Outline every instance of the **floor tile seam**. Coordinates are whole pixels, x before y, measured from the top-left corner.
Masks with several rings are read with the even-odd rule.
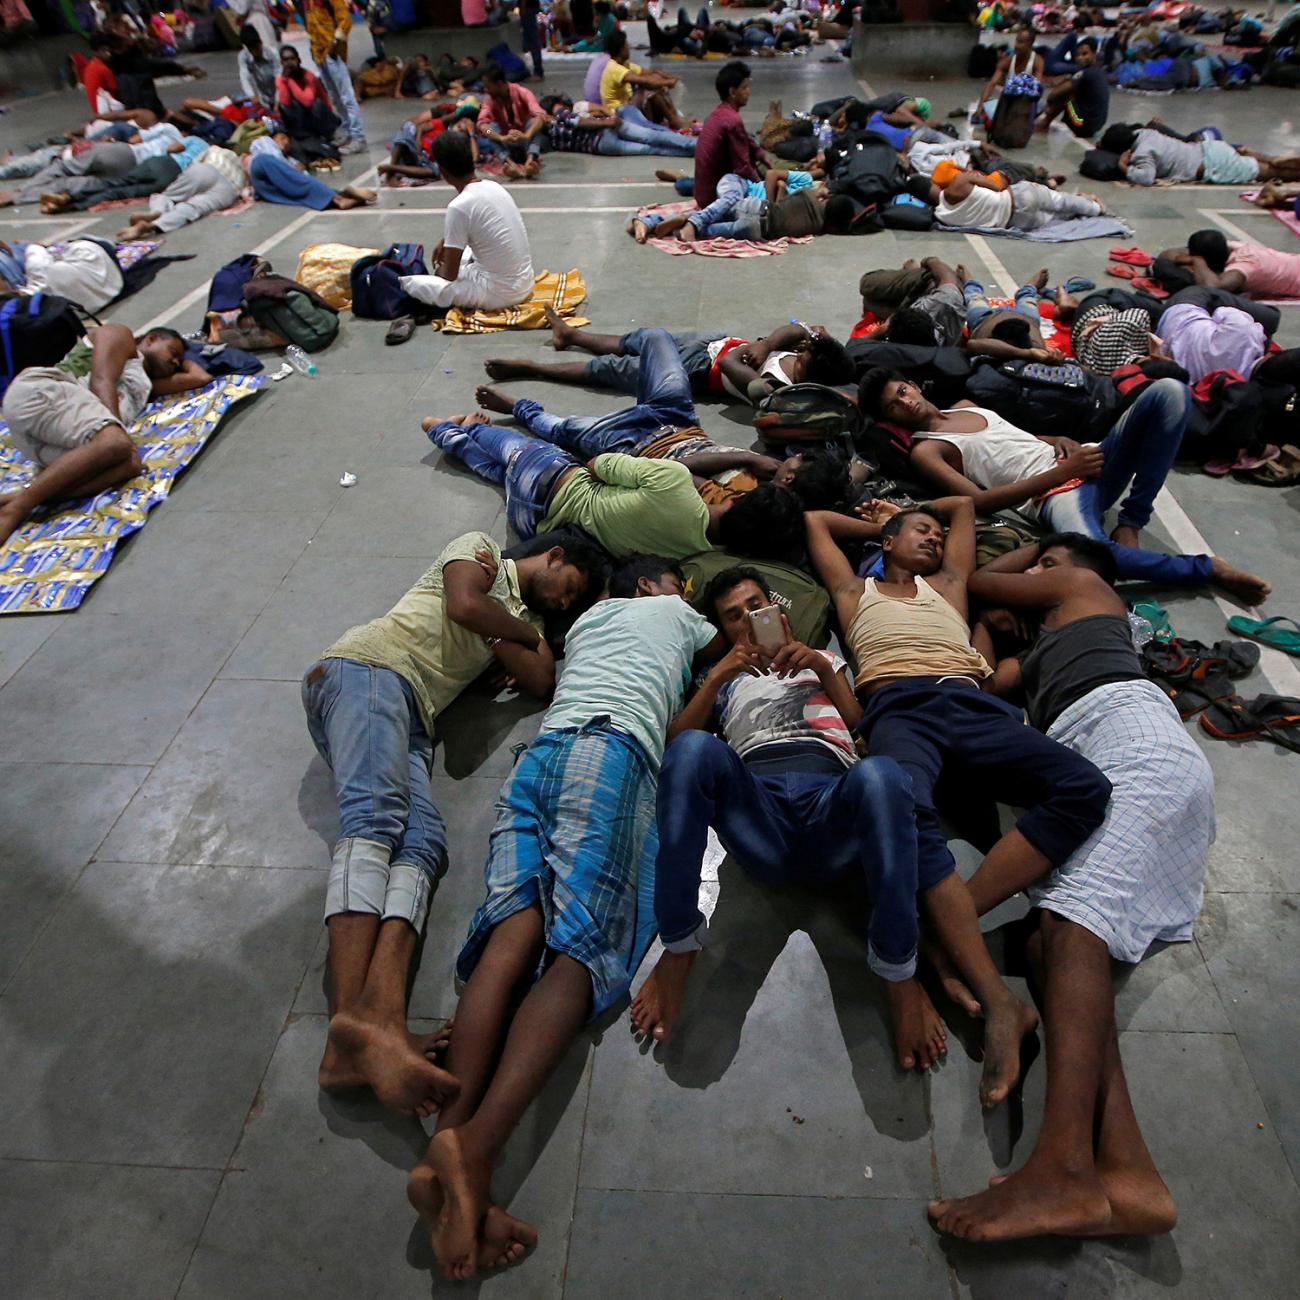
[[[178,868],[188,870],[268,871],[305,872],[328,872],[329,864],[309,864],[297,866],[256,864],[231,862],[158,861],[136,856],[132,857],[94,857],[86,866],[137,866],[162,870]]]
[[[0,1151],[0,1163],[6,1162],[36,1165],[44,1165],[141,1169],[149,1169],[173,1172],[201,1172],[222,1174],[225,1167],[221,1165],[190,1164],[176,1165],[154,1162],[141,1162],[125,1160],[104,1160],[57,1158],[9,1154]]]
[[[587,1071],[586,1092],[582,1105],[582,1118],[577,1142],[578,1158],[576,1163],[572,1194],[572,1207],[569,1218],[569,1229],[566,1237],[564,1255],[561,1271],[560,1288],[562,1298],[567,1290],[568,1270],[573,1238],[573,1221],[579,1192],[581,1188],[581,1175],[591,1098],[595,1069],[595,1059],[599,1044],[595,1044],[591,1050],[590,1067]]]
[[[884,1194],[872,1196],[826,1193],[738,1191],[718,1191],[710,1189],[699,1189],[688,1186],[665,1188],[626,1187],[579,1184],[577,1190],[581,1192],[589,1192],[662,1197],[694,1196],[718,1199],[746,1199],[848,1202],[865,1206],[885,1202],[928,1202],[931,1197],[906,1193],[895,1195]]]
[[[49,638],[48,634],[37,645],[33,646],[15,667],[4,684],[6,686],[43,647]],[[53,628],[49,635],[53,635],[57,628]],[[4,689],[0,685],[0,690]]]

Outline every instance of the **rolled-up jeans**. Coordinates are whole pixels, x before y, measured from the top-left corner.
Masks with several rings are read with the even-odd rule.
[[[870,757],[841,770],[783,770],[780,756],[770,763],[748,763],[724,741],[703,731],[685,731],[665,751],[658,787],[659,850],[655,879],[655,911],[662,942],[670,952],[700,948],[706,924],[698,905],[702,861],[710,825],[747,875],[770,885],[829,883],[859,874],[867,885],[872,907],[866,933],[869,968],[888,981],[902,981],[915,974],[917,937],[917,835],[910,780],[890,757]]]
[[[995,311],[1006,309],[990,305],[984,286],[979,282],[972,279],[966,281],[962,291],[966,309],[966,323],[968,328],[973,330],[980,322]],[[1038,308],[1040,293],[1036,285],[1026,284],[1016,290],[1013,310],[1027,317],[1038,327],[1040,321],[1040,313]]]
[[[1061,218],[1102,216],[1101,204],[1082,196],[1061,191],[1033,182],[1021,181],[1009,186],[1015,208],[1009,226],[1021,230],[1035,230]]]
[[[1120,525],[1140,529],[1149,522],[1155,500],[1176,457],[1187,426],[1192,400],[1189,388],[1177,380],[1166,378],[1150,384],[1099,444],[1106,463],[1100,475],[1075,488],[1046,498],[1039,508],[1040,517],[1053,532],[1078,532],[1107,544],[1116,558],[1119,578],[1188,587],[1203,586],[1211,579],[1212,555],[1176,555],[1120,545],[1111,540],[1104,527],[1104,515],[1128,489],[1117,518]]]
[[[376,914],[384,920],[399,918],[422,931],[438,874],[446,860],[446,830],[432,797],[431,777],[433,744],[422,722],[410,685],[396,672],[347,659],[326,658],[309,669],[302,682],[302,697],[312,741],[333,772],[342,835],[334,847],[325,911],[326,918],[345,912]]]

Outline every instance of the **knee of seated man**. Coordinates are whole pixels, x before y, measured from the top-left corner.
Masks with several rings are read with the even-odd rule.
[[[666,748],[661,769],[660,784],[665,784],[672,779],[712,772],[724,766],[729,748],[726,743],[710,733],[701,730],[693,729],[680,733]]]
[[[913,797],[911,781],[902,767],[892,758],[885,756],[872,756],[856,762],[846,773],[841,790],[841,796],[856,803],[861,811],[885,811],[905,801],[910,809]]]

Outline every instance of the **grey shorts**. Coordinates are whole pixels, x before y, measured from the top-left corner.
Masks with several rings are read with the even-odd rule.
[[[48,466],[64,454],[83,445],[107,425],[131,424],[150,397],[151,383],[138,356],[127,363],[118,384],[122,418],[120,422],[87,386],[68,373],[54,367],[30,367],[22,371],[9,387],[3,399],[3,414],[15,445],[28,457],[42,466]]]
[[[929,317],[936,330],[938,347],[953,347],[961,338],[966,318],[966,308],[962,288],[955,284],[943,284],[914,301],[911,306]]]

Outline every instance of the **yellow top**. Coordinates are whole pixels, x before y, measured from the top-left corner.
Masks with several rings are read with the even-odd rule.
[[[625,79],[629,73],[640,74],[642,70],[640,66],[631,62],[623,66],[611,59],[603,69],[600,81],[600,96],[604,107],[610,110],[616,110],[626,105],[632,98],[635,88],[627,83]]]
[[[443,567],[455,560],[475,560],[475,550],[489,551],[499,564],[497,575],[488,595],[513,615],[541,629],[543,621],[523,604],[515,562],[501,558],[500,546],[483,532],[470,532],[448,543],[435,563],[386,615],[351,629],[325,651],[321,658],[341,658],[394,671],[410,683],[428,735],[434,736],[434,719],[495,659],[485,639],[446,617],[443,580]]]
[[[880,593],[874,579],[866,578],[864,591],[845,638],[858,667],[856,682],[860,686],[892,677],[919,677],[960,675],[983,679],[991,674],[991,668],[970,643],[969,628],[955,608],[918,575],[916,597],[894,597]]]

